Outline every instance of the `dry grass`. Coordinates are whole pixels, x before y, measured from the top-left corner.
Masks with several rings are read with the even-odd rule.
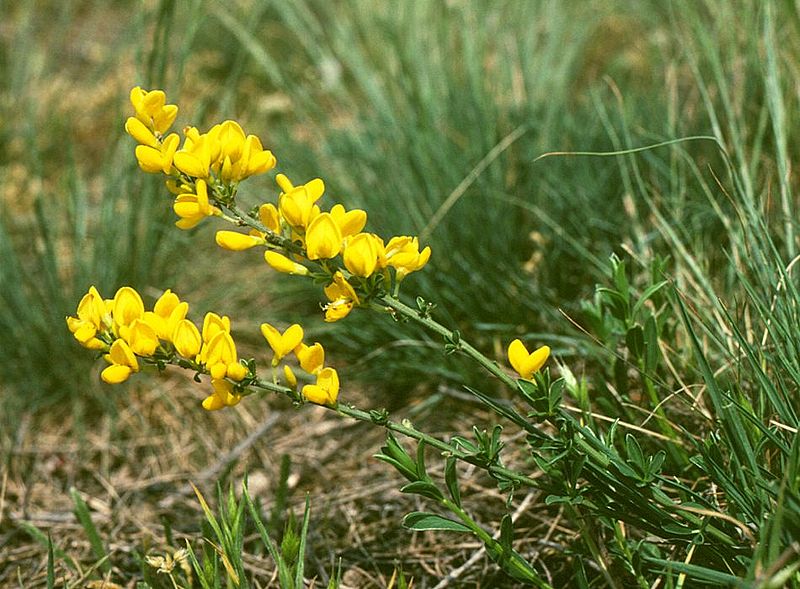
[[[191,480],[211,499],[217,479],[238,486],[247,472],[250,493],[262,503],[266,514],[272,508],[283,453],[292,459],[289,505],[299,516],[306,492],[312,501],[308,571],[323,587],[335,561],[341,557],[346,587],[386,587],[396,564],[415,580],[414,587],[507,586],[475,541],[463,536],[412,533],[399,527],[401,518],[408,511],[430,508],[417,498],[400,495],[401,477],[371,457],[384,442],[381,429],[344,420],[330,411],[310,406],[296,409],[280,398],[248,398],[235,408],[210,414],[198,407],[203,388],[174,373],[159,379],[141,379],[117,399],[115,412],[80,419],[58,414],[26,415],[16,432],[4,431],[2,437],[4,463],[0,523],[0,587],[41,587],[46,581],[46,547],[25,530],[29,524],[52,536],[55,545],[80,567],[72,571],[61,557],[56,562],[57,585],[80,586],[98,576],[87,536],[74,515],[69,489],[75,487],[90,507],[94,522],[109,550],[113,583],[133,588],[142,575],[137,555],[165,551],[168,525],[178,546],[186,539],[200,547],[202,511],[190,488]],[[565,532],[535,495],[517,497],[519,548],[529,554],[563,549]],[[421,409],[414,419],[441,431],[456,432],[466,423],[484,423],[485,414],[459,397],[447,398]],[[490,526],[501,512],[505,498],[486,480],[464,471],[465,504]],[[257,584],[276,587],[273,564],[252,536],[245,561]],[[430,472],[441,472],[439,457],[430,456]],[[353,400],[362,405],[371,404],[364,397]]]

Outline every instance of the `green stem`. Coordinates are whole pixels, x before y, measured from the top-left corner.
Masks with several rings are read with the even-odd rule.
[[[541,589],[552,589],[552,586],[545,582],[524,558],[514,550],[505,551],[500,543],[470,517],[468,513],[452,501],[443,497],[440,502],[446,509],[458,517],[483,543],[486,547],[491,549],[494,554],[504,555],[507,560],[500,564],[513,571],[512,576],[518,579],[524,579],[532,583]]]
[[[590,434],[581,423],[565,410],[559,408],[559,417],[571,422],[579,433],[574,439],[576,446],[599,466],[606,469],[612,463],[612,458],[605,447],[598,448],[592,443]],[[453,338],[453,331],[447,328],[416,309],[412,308],[393,297],[385,296],[377,300],[399,314],[422,325],[446,338]],[[517,391],[517,382],[494,362],[488,358],[467,342],[459,338],[458,348],[498,378],[512,390]],[[705,528],[711,535],[730,546],[737,544],[730,536],[709,523]],[[679,505],[671,500],[657,500],[664,507],[677,511]],[[703,523],[700,519],[688,513],[681,513],[682,517],[688,521],[697,524]]]
[[[447,328],[419,311],[403,303],[396,297],[385,296],[376,300],[382,304],[405,317],[418,323],[446,338],[454,337],[454,331]],[[496,362],[492,361],[466,341],[459,339],[458,349],[474,360],[492,374],[498,378],[506,385],[513,390],[517,389],[516,381],[501,368]]]
[[[367,422],[379,425],[389,430],[424,443],[429,446],[452,455],[462,461],[485,469],[496,477],[512,481],[522,486],[540,488],[540,484],[536,480],[509,469],[494,465],[487,466],[475,457],[456,448],[451,444],[416,429],[408,422],[399,423],[386,419],[377,412],[368,412],[341,403],[335,406],[322,406],[358,421]],[[252,387],[288,396],[294,400],[298,400],[298,395],[294,390],[284,386],[261,380],[255,380],[251,385]]]

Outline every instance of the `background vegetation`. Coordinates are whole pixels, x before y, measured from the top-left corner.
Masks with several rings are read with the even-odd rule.
[[[256,400],[223,416],[200,413],[198,392],[180,375],[138,382],[128,389],[101,387],[93,360],[71,340],[63,322],[90,283],[107,293],[126,283],[154,297],[170,286],[201,310],[213,306],[234,317],[235,330],[260,355],[257,324],[317,315],[318,295],[282,281],[246,253],[234,258],[214,249],[208,225],[190,240],[173,228],[169,200],[159,181],[139,172],[122,129],[130,86],[161,87],[182,107],[178,124],[199,124],[234,116],[276,152],[281,168],[294,179],[324,178],[330,195],[366,210],[378,232],[420,234],[435,252],[431,265],[405,288],[437,304],[436,317],[500,360],[511,336],[551,345],[585,392],[568,398],[600,432],[615,418],[634,427],[646,452],[668,449],[665,472],[703,493],[719,494],[719,509],[738,521],[759,522],[756,555],[728,573],[755,583],[799,558],[785,534],[798,529],[797,477],[797,470],[798,296],[793,268],[798,250],[793,158],[798,142],[799,8],[789,1],[677,0],[632,4],[620,1],[229,2],[0,2],[0,202],[0,323],[3,473],[0,520],[0,584],[46,583],[47,549],[31,529],[50,531],[59,554],[58,572],[72,584],[103,575],[123,585],[143,576],[142,554],[200,536],[203,517],[185,483],[238,480],[246,469],[261,483],[262,501],[280,524],[280,454],[292,455],[286,502],[301,513],[304,490],[313,493],[308,574],[326,580],[338,556],[352,586],[386,586],[397,561],[418,586],[443,586],[448,572],[469,561],[451,585],[504,583],[485,558],[468,561],[477,546],[443,543],[395,529],[411,500],[396,493],[394,475],[368,458],[380,445],[380,437],[314,412]],[[401,328],[358,313],[332,328],[320,322],[313,331],[335,355],[350,396],[369,407],[387,407],[442,432],[464,431],[487,417],[461,394],[463,383],[495,386],[457,355],[431,361],[442,345],[409,325]],[[541,496],[531,496],[516,531],[557,586],[603,586],[599,562],[581,548],[576,528]],[[99,554],[73,516],[72,485],[84,495],[98,523],[110,564],[92,568]],[[548,151],[617,151],[693,136],[706,137],[613,157],[536,157]],[[262,547],[250,545],[248,571],[265,586],[271,570]],[[648,358],[637,341],[655,332],[658,353]],[[669,283],[634,311],[632,302],[662,280]],[[260,191],[275,192],[271,177],[248,187],[255,203]],[[487,522],[504,507],[499,495],[482,508]],[[475,479],[474,493],[494,494],[488,481]],[[681,584],[675,573],[663,572],[664,586]],[[659,555],[683,563],[686,552]],[[744,412],[724,413],[731,402]]]

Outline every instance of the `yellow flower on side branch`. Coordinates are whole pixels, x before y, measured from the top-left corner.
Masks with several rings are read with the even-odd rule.
[[[123,339],[118,339],[111,345],[109,353],[103,356],[111,365],[102,371],[101,377],[106,383],[113,384],[118,384],[127,380],[130,374],[139,370],[139,365],[135,355],[128,344]]]
[[[264,254],[265,261],[274,269],[280,272],[288,274],[305,275],[309,274],[308,268],[298,263],[291,260],[285,256],[275,251],[266,251]]]
[[[360,301],[352,285],[346,280],[342,272],[338,271],[333,275],[333,281],[323,289],[330,303],[324,306],[325,316],[325,322],[334,322],[344,318],[349,314],[354,305],[358,305]]]
[[[339,382],[338,375],[335,369],[331,368],[324,368],[318,372],[315,384],[305,385],[302,390],[303,396],[310,402],[322,405],[333,405],[336,401],[338,397],[339,387]]]
[[[242,251],[267,243],[263,237],[231,231],[218,231],[215,237],[216,243],[221,247],[230,251]]]
[[[324,182],[320,179],[314,179],[303,185],[294,186],[284,174],[277,174],[276,180],[283,192],[279,195],[278,208],[281,214],[288,224],[297,231],[304,232],[314,215],[316,202],[324,194]]]
[[[195,189],[195,193],[186,193],[178,195],[173,206],[173,210],[181,219],[174,224],[181,229],[190,229],[194,227],[207,217],[221,215],[221,210],[210,204],[208,193],[207,183],[201,179],[196,182]]]
[[[550,354],[550,348],[547,346],[540,347],[530,354],[527,349],[520,339],[514,339],[508,347],[507,354],[509,362],[512,366],[519,374],[521,378],[528,380],[543,366]]]
[[[272,365],[277,366],[284,357],[290,353],[301,344],[304,335],[302,327],[298,324],[293,324],[281,333],[274,327],[267,323],[263,323],[260,327],[261,332],[274,353]]]
[[[319,213],[309,225],[307,229],[305,238],[306,246],[306,254],[309,260],[327,259],[331,259],[335,257],[340,253],[342,245],[342,235],[338,225],[330,213]]]
[[[351,274],[361,277],[369,277],[374,273],[377,267],[379,255],[378,238],[372,234],[364,233],[360,233],[353,236],[346,241],[343,257],[344,265]]]

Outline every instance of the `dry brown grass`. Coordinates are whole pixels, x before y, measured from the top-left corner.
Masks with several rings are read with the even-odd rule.
[[[200,547],[202,512],[189,484],[193,481],[210,500],[217,480],[238,487],[247,472],[250,491],[268,514],[273,504],[282,454],[292,459],[289,505],[300,516],[306,492],[311,496],[312,509],[307,569],[310,577],[317,577],[316,587],[324,586],[335,561],[341,557],[346,587],[387,587],[394,565],[401,565],[416,587],[510,586],[472,538],[452,534],[412,533],[400,527],[401,517],[409,511],[431,509],[425,501],[398,493],[403,481],[392,469],[372,458],[384,440],[381,428],[347,421],[328,410],[310,406],[297,409],[278,398],[249,398],[233,409],[207,414],[199,406],[203,385],[194,385],[179,373],[156,379],[140,379],[116,400],[116,411],[79,419],[55,413],[25,416],[16,432],[3,431],[3,465],[0,524],[0,587],[42,587],[46,581],[46,547],[25,530],[29,525],[51,535],[55,545],[81,568],[72,571],[61,557],[56,560],[57,585],[82,586],[99,575],[91,570],[96,561],[85,533],[74,514],[69,489],[74,486],[89,505],[94,522],[108,548],[113,569],[110,581],[133,588],[142,575],[136,556],[166,550],[166,524],[171,528],[177,545],[187,540]],[[515,497],[520,548],[528,554],[564,549],[555,538],[566,534],[534,495]],[[473,422],[484,423],[482,411],[462,399],[449,397],[421,411],[413,420],[448,435]],[[477,473],[462,468],[465,505],[487,526],[498,520],[505,498]],[[277,586],[273,564],[253,535],[245,561],[257,586]],[[429,467],[433,475],[442,471],[438,457],[430,456]],[[370,405],[369,400],[359,394],[358,405]]]

